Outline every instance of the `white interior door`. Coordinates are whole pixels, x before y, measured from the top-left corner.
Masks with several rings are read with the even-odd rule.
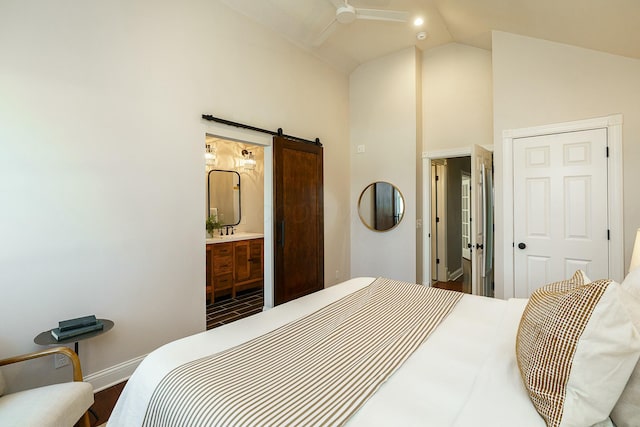
[[[515,297],[527,297],[542,285],[568,278],[578,269],[582,269],[591,279],[608,278],[608,243],[607,150],[607,129],[596,129],[513,139],[514,264]]]
[[[431,265],[431,282],[437,282],[438,276],[436,258],[437,260],[437,224],[436,220],[437,214],[436,203],[437,193],[436,183],[437,169],[435,163],[431,163],[431,233],[430,237],[431,249],[431,257],[430,261]]]
[[[470,221],[471,217],[471,177],[468,173],[463,173],[461,181],[461,223],[462,245],[462,257],[468,260],[471,260],[471,225]]]
[[[444,282],[448,280],[447,274],[446,249],[447,238],[446,233],[446,166],[442,163],[433,163],[432,168],[432,246],[432,280]]]
[[[486,287],[485,249],[487,240],[485,221],[487,216],[487,197],[485,184],[486,180],[486,174],[491,173],[492,169],[492,152],[477,145],[472,146],[471,167],[471,202],[472,208],[471,225],[472,245],[471,250],[472,272],[472,293],[478,295],[483,295],[487,294]]]

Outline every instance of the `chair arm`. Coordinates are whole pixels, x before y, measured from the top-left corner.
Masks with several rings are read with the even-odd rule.
[[[38,358],[55,354],[62,354],[68,357],[71,361],[73,369],[73,381],[83,381],[83,377],[79,357],[75,352],[67,347],[62,346],[50,348],[35,352],[0,360],[0,366],[6,365]]]

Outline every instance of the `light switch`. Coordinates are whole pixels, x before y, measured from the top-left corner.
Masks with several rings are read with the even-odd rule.
[[[363,143],[362,145],[358,145],[357,148],[357,153],[364,153],[365,151],[365,146]]]

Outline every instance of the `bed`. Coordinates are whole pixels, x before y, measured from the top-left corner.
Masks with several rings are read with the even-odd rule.
[[[347,417],[329,421],[320,417],[308,422],[303,418],[272,420],[268,418],[214,418],[211,407],[197,409],[183,400],[185,394],[206,395],[208,388],[199,383],[186,388],[190,392],[180,392],[180,381],[185,372],[214,357],[224,362],[230,353],[316,314],[376,285],[380,279],[370,278],[356,278],[227,325],[172,342],[150,353],[140,365],[128,382],[108,422],[108,426],[197,425],[288,425],[409,426],[543,426],[548,425],[537,411],[523,382],[514,351],[519,324],[528,300],[522,299],[499,300],[438,290],[438,295],[456,294],[450,308],[423,340],[377,384],[369,385],[370,391],[355,399],[352,410]],[[207,364],[196,376],[206,378],[211,386],[231,368],[218,369]],[[261,395],[251,395],[252,387],[245,387],[237,401],[258,401]],[[640,352],[638,347],[631,356],[624,375],[628,378]],[[159,390],[177,394],[163,400]],[[288,371],[290,362],[282,363],[282,371]],[[224,407],[225,417],[236,409]],[[333,358],[322,356],[328,365]],[[612,425],[608,419],[598,425]],[[257,368],[255,376],[261,376],[261,368]],[[257,354],[250,348],[245,355]],[[276,399],[269,392],[265,399]],[[313,406],[309,411],[315,415],[317,411]],[[416,285],[410,285],[419,288],[434,290]]]

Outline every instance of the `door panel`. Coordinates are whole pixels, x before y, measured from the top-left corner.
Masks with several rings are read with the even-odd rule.
[[[234,242],[234,264],[235,282],[242,282],[248,280],[250,277],[249,252],[249,240],[244,241]]]
[[[471,196],[470,192],[471,186],[471,182],[470,175],[463,173],[461,189],[461,212],[462,256],[462,257],[470,261],[471,255],[470,245],[471,243],[471,229],[470,225],[471,213],[471,202],[470,204]]]
[[[549,283],[550,274],[551,268],[551,260],[549,257],[539,256],[531,256],[527,258],[527,284],[544,283]],[[531,293],[536,290],[534,289],[528,288],[528,292]]]
[[[607,161],[606,152],[607,138],[606,129],[593,130],[515,139],[513,153],[514,187],[514,272],[516,297],[528,297],[536,289],[544,284],[569,278],[578,268],[583,270],[593,279],[608,277]]]
[[[585,176],[578,177],[564,177],[565,205],[565,239],[592,239],[592,231],[590,203],[591,187],[591,177]]]
[[[535,178],[526,180],[526,197],[527,203],[526,218],[527,222],[526,232],[527,236],[550,237],[550,220],[549,216],[550,212],[550,184],[548,179],[544,178],[540,179]]]
[[[491,296],[491,277],[485,258],[486,249],[494,240],[487,235],[487,230],[492,233],[493,225],[486,222],[490,216],[486,213],[493,207],[488,205],[492,199],[486,192],[493,191],[486,174],[492,174],[492,152],[485,149],[475,144],[472,148],[471,165],[471,195],[472,213],[471,222],[472,244],[471,252],[472,268],[472,294]]]
[[[442,282],[448,281],[447,266],[447,225],[446,182],[447,170],[445,164],[435,164],[436,173],[435,178],[436,197],[435,210],[436,249],[434,253],[436,260],[436,269],[437,275],[436,280]]]
[[[274,198],[276,231],[274,293],[276,305],[321,289],[324,285],[323,218],[323,163],[321,146],[293,141],[275,136],[274,141]]]

